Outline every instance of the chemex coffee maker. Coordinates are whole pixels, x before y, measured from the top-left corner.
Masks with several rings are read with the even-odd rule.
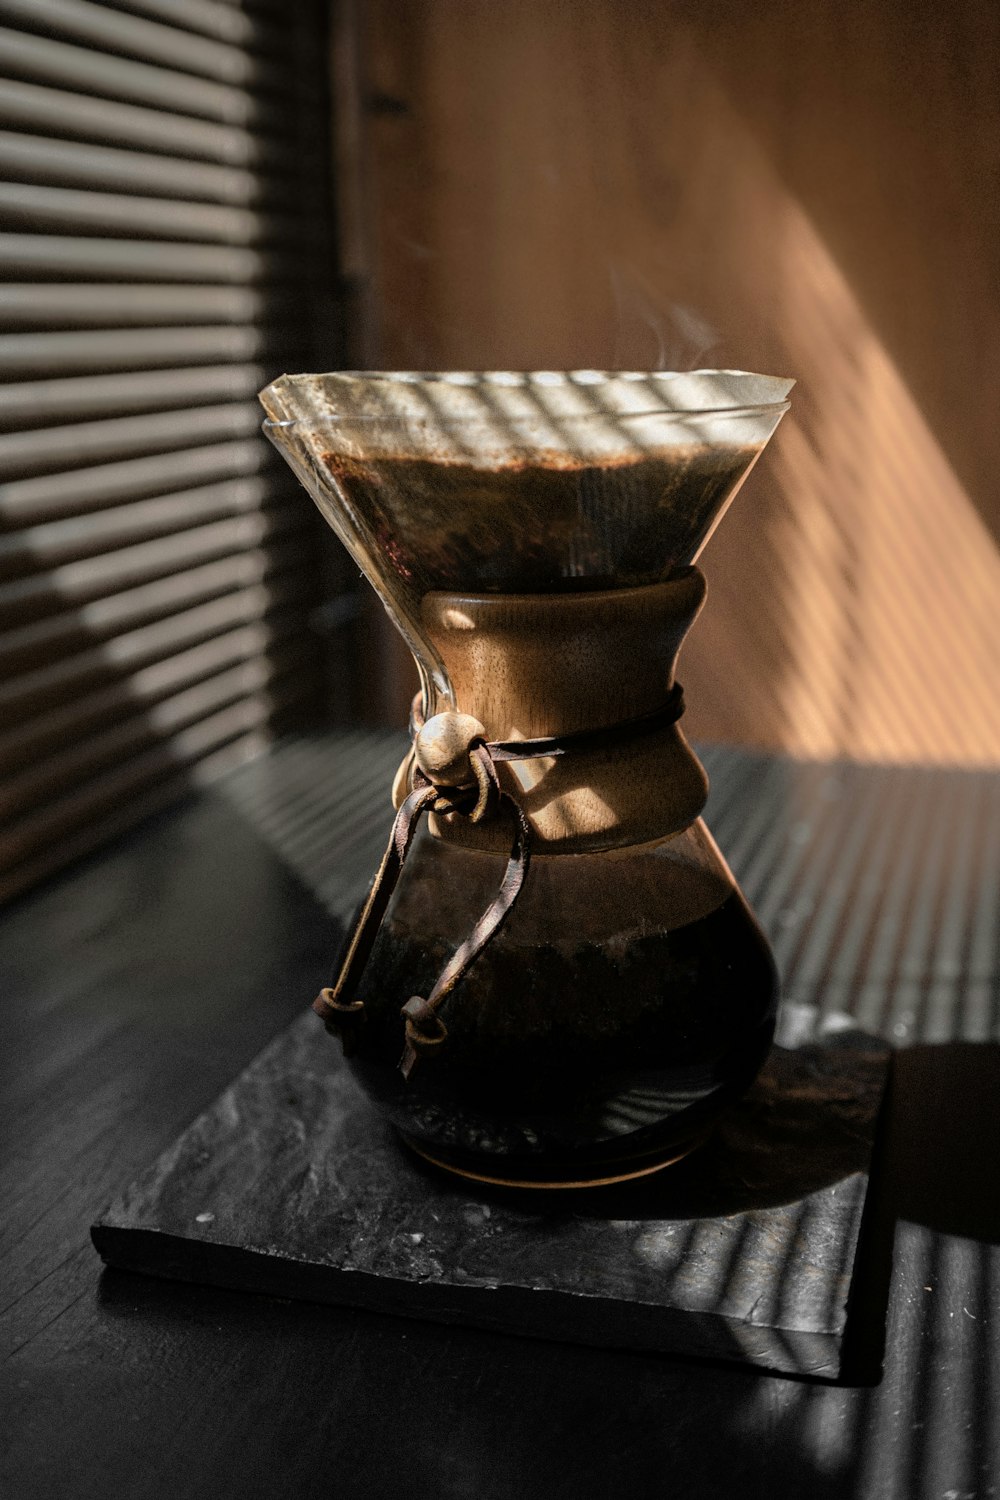
[[[754,1079],[772,1042],[778,976],[766,941],[701,817],[708,781],[678,725],[684,707],[674,660],[706,594],[695,560],[785,412],[792,381],[730,371],[649,374],[584,372],[284,375],[262,392],[267,431],[372,584],[416,659],[421,684],[411,716],[411,746],[392,788],[396,817],[386,854],[317,1008],[360,1082],[413,1149],[430,1162],[479,1181],[534,1187],[586,1186],[646,1175],[687,1154]]]

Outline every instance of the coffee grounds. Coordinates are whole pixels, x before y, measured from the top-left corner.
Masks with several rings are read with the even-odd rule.
[[[420,594],[428,590],[528,593],[645,585],[660,581],[691,561],[753,459],[756,447],[705,445],[674,446],[660,455],[628,456],[595,463],[554,454],[551,460],[516,461],[488,468],[465,462],[378,456],[360,461],[327,451],[321,459],[369,540],[397,575]]]

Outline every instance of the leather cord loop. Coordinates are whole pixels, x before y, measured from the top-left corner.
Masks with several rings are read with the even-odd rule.
[[[683,716],[685,709],[683,687],[675,681],[661,705],[650,713],[596,728],[570,732],[562,735],[510,741],[483,741],[493,763],[553,757],[601,748],[628,739],[637,738],[664,728],[676,722]],[[412,701],[409,724],[411,740],[415,740],[425,722],[419,692]]]
[[[684,711],[682,688],[675,683],[662,706],[649,715],[592,730],[529,740],[498,742],[474,739],[467,752],[472,782],[459,788],[432,783],[417,764],[410,772],[412,788],[399,807],[383,859],[354,928],[334,986],[322,990],[312,1006],[329,1030],[341,1035],[346,1055],[355,1051],[365,1016],[364,1003],[353,999],[423,813],[454,814],[476,823],[504,815],[512,824],[511,850],[498,894],[443,969],[427,997],[413,996],[400,1008],[404,1024],[404,1046],[399,1068],[408,1080],[421,1057],[441,1050],[449,1032],[438,1012],[441,1005],[506,920],[524,884],[530,861],[530,825],[518,801],[500,786],[496,763],[563,755],[637,737],[676,722]],[[411,737],[415,740],[425,724],[418,694],[411,712]]]

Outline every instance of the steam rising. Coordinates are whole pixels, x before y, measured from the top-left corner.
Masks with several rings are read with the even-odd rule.
[[[612,261],[609,265],[609,278],[616,311],[616,339],[612,363],[615,368],[631,368],[684,371],[698,368],[705,355],[720,344],[720,336],[696,311],[684,305],[662,301],[648,281],[628,262]]]

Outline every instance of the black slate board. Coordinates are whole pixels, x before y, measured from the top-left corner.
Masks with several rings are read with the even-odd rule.
[[[316,1018],[307,1013],[282,1034],[92,1227],[93,1242],[108,1265],[160,1276],[559,1340],[726,1359],[788,1373],[835,1379],[840,1373],[851,1288],[889,1055],[885,1045],[852,1030],[797,1049],[776,1046],[754,1088],[700,1152],[658,1175],[609,1188],[543,1194],[479,1189],[432,1172],[406,1152],[363,1097]]]

